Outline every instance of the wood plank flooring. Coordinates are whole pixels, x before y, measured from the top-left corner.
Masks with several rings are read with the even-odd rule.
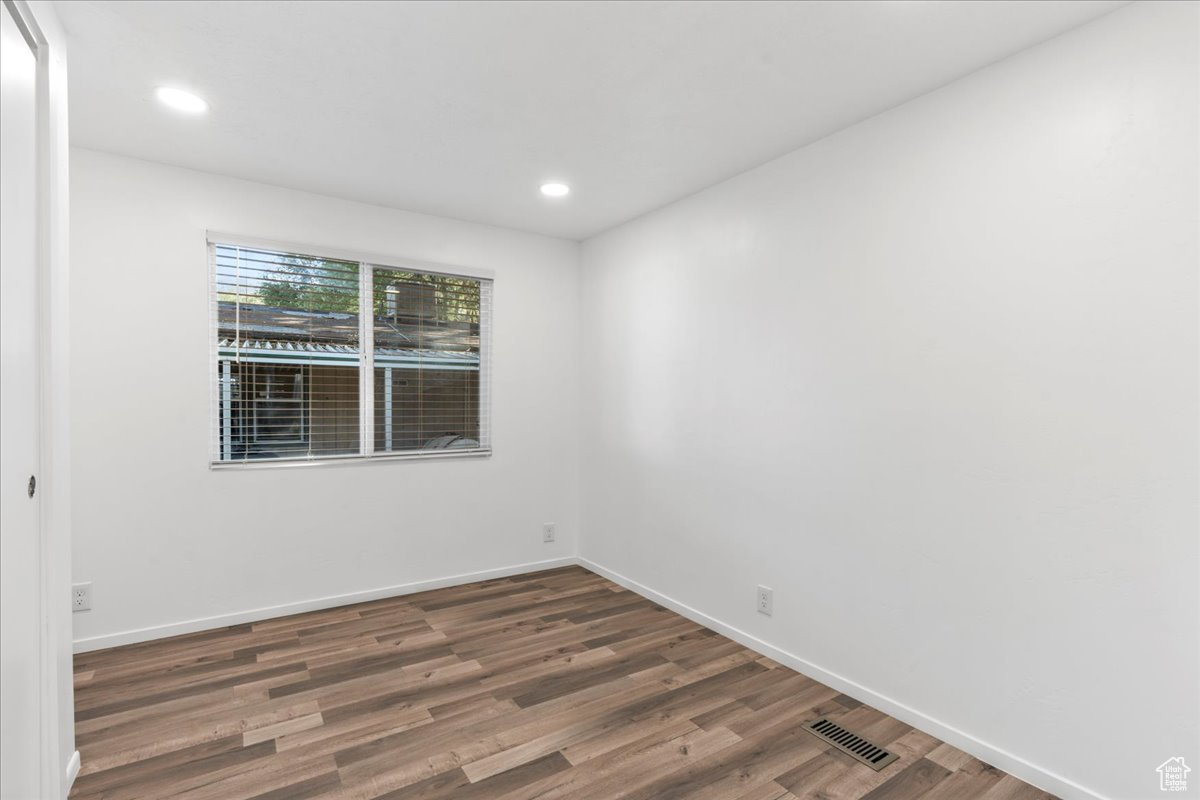
[[[70,797],[79,800],[127,798],[205,800],[320,798],[324,800],[554,800],[558,799],[699,800],[1032,800],[1050,796],[951,747],[576,566],[354,605],[78,655],[75,660],[77,741],[83,766]],[[824,744],[801,726],[821,714],[901,755],[879,773]]]

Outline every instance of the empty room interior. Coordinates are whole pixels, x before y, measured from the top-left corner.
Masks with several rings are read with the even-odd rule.
[[[10,800],[1135,800],[1200,797],[1200,1],[1190,0],[439,1],[2,0],[2,591],[0,798]]]

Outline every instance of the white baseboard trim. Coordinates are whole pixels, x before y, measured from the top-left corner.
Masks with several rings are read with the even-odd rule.
[[[563,557],[444,577],[255,609],[78,639],[73,642],[74,653],[80,653],[250,622],[408,594],[577,564],[575,557]]]
[[[80,770],[81,766],[81,758],[79,750],[75,750],[67,763],[63,796],[67,797]]]
[[[892,716],[1018,778],[1066,800],[1110,800],[1103,795],[981,740],[912,708],[768,643],[629,578],[580,556],[577,561],[582,566],[640,595],[674,611],[790,668]]]

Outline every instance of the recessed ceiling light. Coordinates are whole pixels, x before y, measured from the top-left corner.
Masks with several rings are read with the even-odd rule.
[[[156,91],[156,98],[165,105],[180,112],[191,114],[198,114],[206,112],[210,105],[203,99],[196,95],[180,89],[168,87],[159,87]]]
[[[560,183],[545,183],[539,188],[542,194],[549,197],[562,197],[570,193],[570,188],[566,184]]]

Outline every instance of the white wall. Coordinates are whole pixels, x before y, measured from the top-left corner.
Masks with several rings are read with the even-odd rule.
[[[1197,3],[1140,3],[583,244],[583,556],[831,673],[866,699],[881,703],[1068,797],[1146,798],[1158,794],[1156,766],[1173,755],[1199,761],[1197,366],[1198,169]],[[755,585],[775,588],[774,618],[754,613]]]
[[[578,465],[577,369],[578,247],[575,243],[376,207],[76,149],[71,151],[75,581],[94,581],[93,610],[74,614],[77,648],[89,648],[229,623],[231,615],[567,556],[576,552]],[[205,229],[495,270],[493,457],[241,471],[210,471],[208,282]],[[558,543],[542,545],[541,524],[558,522]]]

